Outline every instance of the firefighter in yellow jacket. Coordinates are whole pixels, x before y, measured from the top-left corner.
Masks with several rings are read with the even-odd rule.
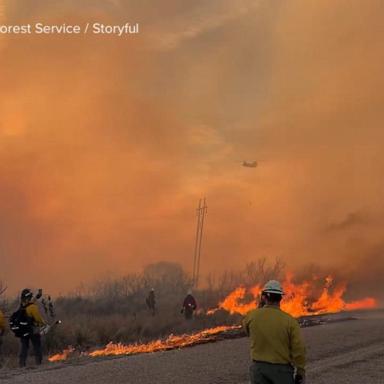
[[[305,382],[305,348],[301,336],[299,325],[296,319],[295,319],[280,309],[280,302],[284,293],[279,282],[275,280],[271,280],[264,287],[261,296],[262,305],[259,308],[249,312],[243,321],[243,325],[250,338],[251,344],[251,355],[253,362],[250,369],[251,384],[301,384]]]
[[[21,306],[25,311],[26,316],[30,319],[31,325],[31,332],[23,337],[20,337],[21,347],[19,358],[19,363],[20,367],[25,367],[28,355],[29,344],[31,341],[34,351],[35,361],[38,366],[42,363],[42,350],[40,330],[42,326],[46,324],[43,318],[40,313],[38,306],[33,299],[33,292],[29,289],[24,289],[21,294]]]

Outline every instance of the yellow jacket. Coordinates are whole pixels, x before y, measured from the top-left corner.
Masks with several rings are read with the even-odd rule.
[[[4,315],[2,311],[0,309],[0,335],[5,329],[6,324]]]
[[[300,328],[298,322],[288,314],[282,311],[278,306],[266,306],[249,312],[243,321],[243,326],[250,337],[251,343],[251,356],[253,360],[281,364],[291,364],[297,367],[299,373],[304,373],[306,360],[305,353],[305,348],[301,336]]]
[[[39,327],[45,325],[45,322],[43,318],[40,313],[38,306],[34,303],[29,303],[31,304],[27,304],[25,309],[26,313],[27,316],[33,319],[33,325]]]

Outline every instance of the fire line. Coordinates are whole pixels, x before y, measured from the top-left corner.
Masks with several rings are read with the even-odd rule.
[[[358,301],[346,302],[343,298],[347,288],[345,283],[334,285],[332,276],[328,276],[319,288],[320,280],[315,278],[310,281],[305,281],[301,283],[294,283],[292,275],[288,273],[283,283],[285,295],[281,305],[282,310],[297,318],[327,314],[363,309],[370,309],[378,307],[375,299],[369,297]],[[234,332],[233,337],[237,337],[241,332],[241,326],[237,325],[221,326],[210,328],[191,334],[174,335],[172,334],[165,339],[160,339],[146,343],[123,344],[110,342],[105,347],[89,352],[84,352],[80,355],[91,357],[129,355],[172,350],[215,341],[222,339],[226,333]],[[261,284],[248,288],[241,286],[232,291],[217,307],[206,312],[206,315],[211,315],[222,309],[230,314],[237,314],[244,315],[257,307],[261,291]],[[48,357],[49,362],[65,361],[77,351],[71,345],[61,353]],[[320,324],[321,320],[313,323]],[[307,322],[301,325],[306,327]]]

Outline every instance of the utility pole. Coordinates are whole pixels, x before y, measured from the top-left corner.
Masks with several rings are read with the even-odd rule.
[[[200,267],[201,251],[203,232],[205,217],[207,210],[206,199],[199,199],[199,204],[197,210],[197,222],[195,242],[194,256],[193,269],[193,287],[197,288],[199,279]]]

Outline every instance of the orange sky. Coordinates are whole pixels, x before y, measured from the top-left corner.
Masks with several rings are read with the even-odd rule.
[[[79,23],[98,21],[111,23],[140,22],[141,35],[122,38],[94,36],[0,36],[0,276],[14,291],[28,285],[59,292],[99,277],[137,271],[148,263],[161,260],[176,261],[191,269],[195,226],[195,208],[200,197],[207,196],[208,206],[202,265],[203,273],[233,268],[258,257],[282,257],[290,267],[314,262],[335,267],[343,266],[356,284],[381,277],[383,269],[383,126],[383,28],[384,6],[382,1],[312,0],[268,1],[240,0],[194,1],[166,0],[149,2],[124,0],[97,1],[41,0],[28,3],[20,0],[0,1],[0,23]],[[240,167],[244,159],[260,161],[258,169]]]

